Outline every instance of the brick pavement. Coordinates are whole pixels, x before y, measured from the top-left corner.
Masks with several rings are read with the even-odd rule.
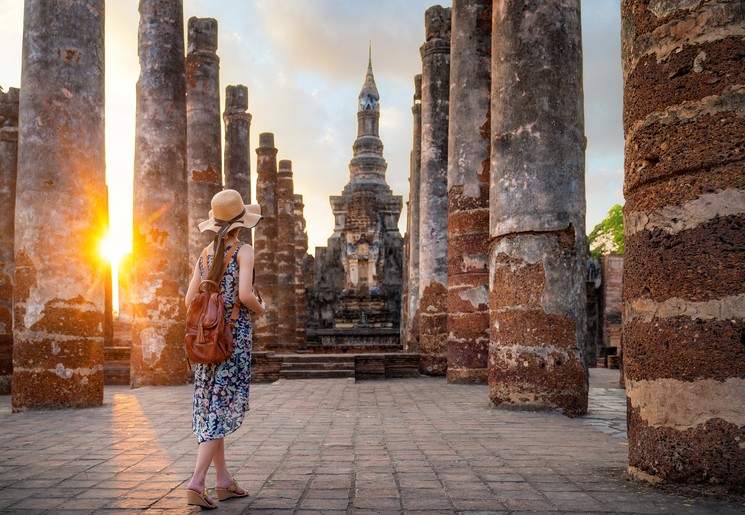
[[[252,386],[252,408],[242,428],[226,440],[230,466],[237,480],[251,492],[251,498],[224,501],[216,513],[517,513],[522,512],[615,513],[743,513],[743,503],[678,497],[627,481],[624,475],[626,460],[623,391],[608,386],[591,389],[590,416],[572,420],[557,414],[493,410],[488,407],[486,385],[448,385],[441,377],[361,382],[345,379],[283,381]],[[104,407],[73,411],[10,413],[9,397],[0,397],[0,511],[4,513],[111,513],[149,512],[188,513],[184,490],[192,469],[196,444],[190,430],[191,386],[153,388],[106,387]],[[606,380],[610,371],[593,372]]]

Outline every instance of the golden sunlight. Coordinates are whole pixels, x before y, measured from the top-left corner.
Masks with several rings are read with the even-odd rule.
[[[102,257],[110,262],[112,282],[112,304],[115,317],[119,311],[119,296],[118,279],[119,265],[122,258],[127,254],[131,252],[131,245],[127,239],[118,236],[111,232],[109,232],[100,243],[99,248],[99,252]]]

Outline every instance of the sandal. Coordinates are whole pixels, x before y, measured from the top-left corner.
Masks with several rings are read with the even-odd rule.
[[[206,488],[200,493],[191,489],[187,489],[187,505],[194,505],[210,509],[214,509],[218,507],[218,504],[214,502],[210,504],[208,491]]]
[[[216,496],[220,501],[235,497],[245,497],[249,495],[245,489],[242,493],[237,493],[236,491],[239,487],[234,478],[230,487],[224,488],[215,487]]]

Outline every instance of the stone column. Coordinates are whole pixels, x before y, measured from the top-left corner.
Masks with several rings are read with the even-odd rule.
[[[257,171],[256,202],[261,206],[263,219],[254,230],[255,268],[255,283],[267,304],[266,313],[255,320],[254,331],[254,350],[269,350],[277,347],[278,337],[278,310],[277,291],[278,255],[277,182],[277,149],[274,145],[274,134],[262,132],[259,136],[259,146],[256,150],[257,154]]]
[[[419,266],[419,329],[421,360],[421,372],[430,375],[445,375],[447,367],[447,254],[448,203],[447,192],[448,114],[451,9],[437,5],[429,8],[425,13],[426,41],[420,50],[423,63],[421,103],[421,140]]]
[[[447,381],[453,383],[486,383],[489,340],[488,283],[488,264],[490,149],[490,69],[492,0],[454,0],[452,10],[451,58],[449,110],[448,163],[448,302]]]
[[[185,294],[194,264],[188,262],[188,233],[184,230],[188,222],[188,192],[186,170],[186,94],[183,25],[183,8],[181,0],[140,0],[139,48],[140,72],[137,88],[135,143],[132,306],[133,312],[130,379],[132,387],[180,384],[188,381],[184,346]]]
[[[188,43],[186,59],[187,166],[189,253],[189,263],[194,266],[203,249],[213,239],[214,233],[199,233],[198,224],[206,219],[211,207],[211,198],[222,189],[222,166],[219,69],[219,58],[216,53],[218,43],[217,36],[217,21],[212,18],[201,18],[191,17],[188,21]]]
[[[406,300],[406,313],[403,344],[408,352],[419,352],[419,253],[420,245],[419,231],[420,189],[421,139],[421,107],[422,75],[418,74],[414,79],[415,91],[412,109],[413,119],[413,142],[410,157],[410,191],[407,218],[407,233],[408,241],[406,262],[408,278],[408,294]]]
[[[295,329],[295,340],[298,346],[304,347],[306,339],[307,309],[305,291],[305,262],[308,255],[308,239],[306,229],[306,221],[304,217],[304,205],[302,195],[294,194],[294,232],[295,254],[295,315],[296,320]]]
[[[277,277],[278,327],[278,345],[284,349],[296,349],[296,308],[295,285],[295,224],[294,191],[292,164],[291,160],[280,160],[277,183],[278,227]]]
[[[587,370],[580,352],[585,334],[584,254],[585,250],[584,145],[580,0],[552,0],[536,3],[519,0],[506,0],[494,6],[492,40],[491,132],[492,136],[490,207],[490,301],[489,398],[495,406],[529,409],[556,409],[571,417],[587,411]]]
[[[0,92],[0,214],[0,274],[0,395],[11,394],[13,330],[12,318],[13,313],[14,237],[15,206],[18,143],[18,112],[19,92],[18,88],[9,88],[8,92]]]
[[[19,106],[18,160],[15,215],[14,327],[12,409],[83,407],[99,405],[103,402],[103,340],[105,264],[97,251],[108,226],[105,194],[104,93],[104,0],[72,0],[65,2],[42,2],[27,0],[24,5],[23,60]]]
[[[226,189],[232,189],[239,192],[246,203],[251,203],[250,168],[249,150],[250,146],[250,127],[252,116],[248,111],[248,94],[246,85],[229,85],[226,89],[225,109],[223,116],[225,127],[224,172]],[[252,240],[250,230],[242,230],[240,236],[242,240],[250,244]]]
[[[745,366],[745,174],[743,144],[745,136],[745,1],[656,3],[627,0],[621,2],[624,87],[625,171],[625,248],[623,282],[623,347],[628,411],[629,475],[651,482],[715,485],[740,493],[745,492]]]

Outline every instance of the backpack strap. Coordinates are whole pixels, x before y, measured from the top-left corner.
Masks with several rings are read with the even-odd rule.
[[[202,267],[199,267],[200,271],[200,280],[202,280],[203,273],[202,272],[207,270],[207,247],[205,247],[199,259],[200,259]]]
[[[240,243],[235,246],[234,252],[227,252],[227,254],[223,264],[223,274],[231,260],[237,255],[242,245]],[[230,319],[234,323],[237,319],[239,314],[240,306],[240,299],[238,294],[236,294],[236,301],[232,309]]]

